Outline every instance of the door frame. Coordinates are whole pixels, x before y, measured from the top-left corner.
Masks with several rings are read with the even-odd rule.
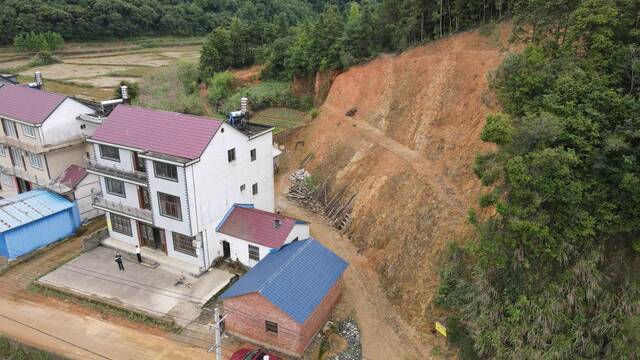
[[[223,259],[231,259],[231,249],[230,242],[225,240],[222,240],[223,254]],[[226,255],[227,251],[224,250],[228,250],[228,256]]]
[[[168,254],[167,250],[166,233],[164,229],[155,227],[151,225],[138,221],[137,220],[138,234],[138,242],[140,248],[145,247],[155,250],[162,251],[165,255]],[[161,248],[153,248],[145,245],[143,238],[143,226],[146,226],[152,229],[152,233],[154,237],[154,243],[155,241],[155,230],[157,230],[160,237],[161,244],[162,244]]]

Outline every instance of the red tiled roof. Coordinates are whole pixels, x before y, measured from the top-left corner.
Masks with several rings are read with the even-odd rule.
[[[70,165],[54,182],[60,183],[67,186],[71,188],[75,188],[75,187],[87,174],[86,169],[76,165]]]
[[[93,135],[91,139],[98,141],[184,158],[192,160],[200,157],[221,125],[222,121],[200,116],[195,116],[171,112],[161,111],[123,105],[118,105]]]
[[[283,244],[295,224],[298,220],[258,209],[244,207],[240,205],[235,205],[217,229],[218,232],[271,248],[280,248]],[[281,225],[276,229],[274,225],[276,219],[280,220]]]
[[[0,87],[0,116],[33,124],[39,124],[45,121],[58,107],[66,98],[66,96],[59,94],[31,88],[24,86],[6,84]]]

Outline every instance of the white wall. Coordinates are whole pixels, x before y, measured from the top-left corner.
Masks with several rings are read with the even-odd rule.
[[[187,168],[187,176],[189,184],[194,184],[188,188],[190,205],[196,215],[193,220],[195,226],[198,230],[215,229],[222,218],[234,203],[252,203],[258,209],[269,211],[273,211],[275,202],[271,132],[251,140],[228,124],[224,123],[198,162]],[[214,239],[210,239],[207,245],[211,260],[222,254],[221,241]],[[229,163],[227,157],[227,150],[235,148],[236,160]],[[253,183],[258,183],[258,195],[252,195],[252,187]],[[250,152],[252,148],[256,148],[256,161],[251,161]],[[245,183],[245,189],[242,193],[239,187]],[[212,238],[218,238],[217,234]]]
[[[299,240],[304,240],[310,237],[309,224],[305,223],[299,223],[295,224],[284,243],[285,244],[292,242],[293,240],[297,238]]]
[[[222,241],[228,241],[230,245],[230,259],[234,261],[238,261],[244,265],[250,267],[254,266],[259,262],[249,259],[249,253],[248,246],[251,245],[255,246],[259,248],[259,255],[261,260],[268,255],[271,250],[271,248],[265,246],[252,243],[229,235],[225,234],[218,233],[218,241],[222,244]],[[221,244],[219,249],[223,249]],[[221,252],[219,256],[223,255]]]
[[[119,152],[120,161],[113,161],[102,157],[100,151],[100,144],[94,144],[94,149],[95,157],[100,165],[114,168],[125,171],[134,171],[133,156],[133,152],[129,150],[118,148]]]
[[[76,187],[74,194],[75,200],[77,201],[80,215],[82,221],[88,220],[96,217],[104,213],[103,211],[96,209],[92,206],[91,192],[92,188],[99,192],[100,188],[100,181],[99,176],[92,174],[87,174],[84,179],[80,181]]]
[[[177,181],[170,180],[156,177],[153,161],[147,159],[145,163],[148,175],[148,189],[151,197],[152,209],[154,216],[154,222],[157,227],[163,228],[189,236],[193,236],[197,233],[191,223],[191,215],[189,211],[187,196],[187,188],[185,174],[185,168],[181,166],[176,166],[177,172]],[[159,199],[158,192],[176,196],[180,198],[181,211],[182,219],[180,220],[168,217],[160,214]]]
[[[80,127],[81,123],[76,119],[80,114],[93,113],[93,109],[71,98],[67,98],[49,117],[46,121],[42,123],[41,130],[41,136],[44,145],[59,145],[67,142],[84,138],[84,132]]]
[[[118,232],[112,231],[111,220],[111,214],[107,212],[107,221],[109,233],[111,238],[124,242],[133,246],[138,245],[138,238],[139,240],[138,233],[137,224],[135,220],[129,219],[130,223],[131,221],[132,236],[128,236],[124,234]]]
[[[99,176],[100,180],[100,187],[102,190],[103,197],[107,200],[123,204],[124,205],[136,208],[140,207],[138,192],[138,186],[127,182],[122,182],[124,183],[125,193],[126,197],[123,197],[109,193],[107,191],[105,180],[105,176]]]

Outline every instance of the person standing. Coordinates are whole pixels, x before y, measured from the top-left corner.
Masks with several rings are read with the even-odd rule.
[[[136,245],[136,255],[139,263],[141,264],[142,262],[141,250],[139,246],[140,245]]]
[[[119,270],[125,271],[123,270],[125,270],[123,265],[122,258],[121,254],[117,251],[115,256],[115,260],[118,265]]]

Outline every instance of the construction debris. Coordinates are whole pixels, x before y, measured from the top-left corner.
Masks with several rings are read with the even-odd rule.
[[[355,194],[348,195],[346,186],[331,196],[331,192],[328,179],[316,187],[308,180],[311,176],[306,170],[300,169],[291,174],[289,178],[293,183],[288,192],[287,198],[297,202],[314,212],[323,215],[332,225],[342,232],[346,231],[351,222],[351,212],[355,199]]]

